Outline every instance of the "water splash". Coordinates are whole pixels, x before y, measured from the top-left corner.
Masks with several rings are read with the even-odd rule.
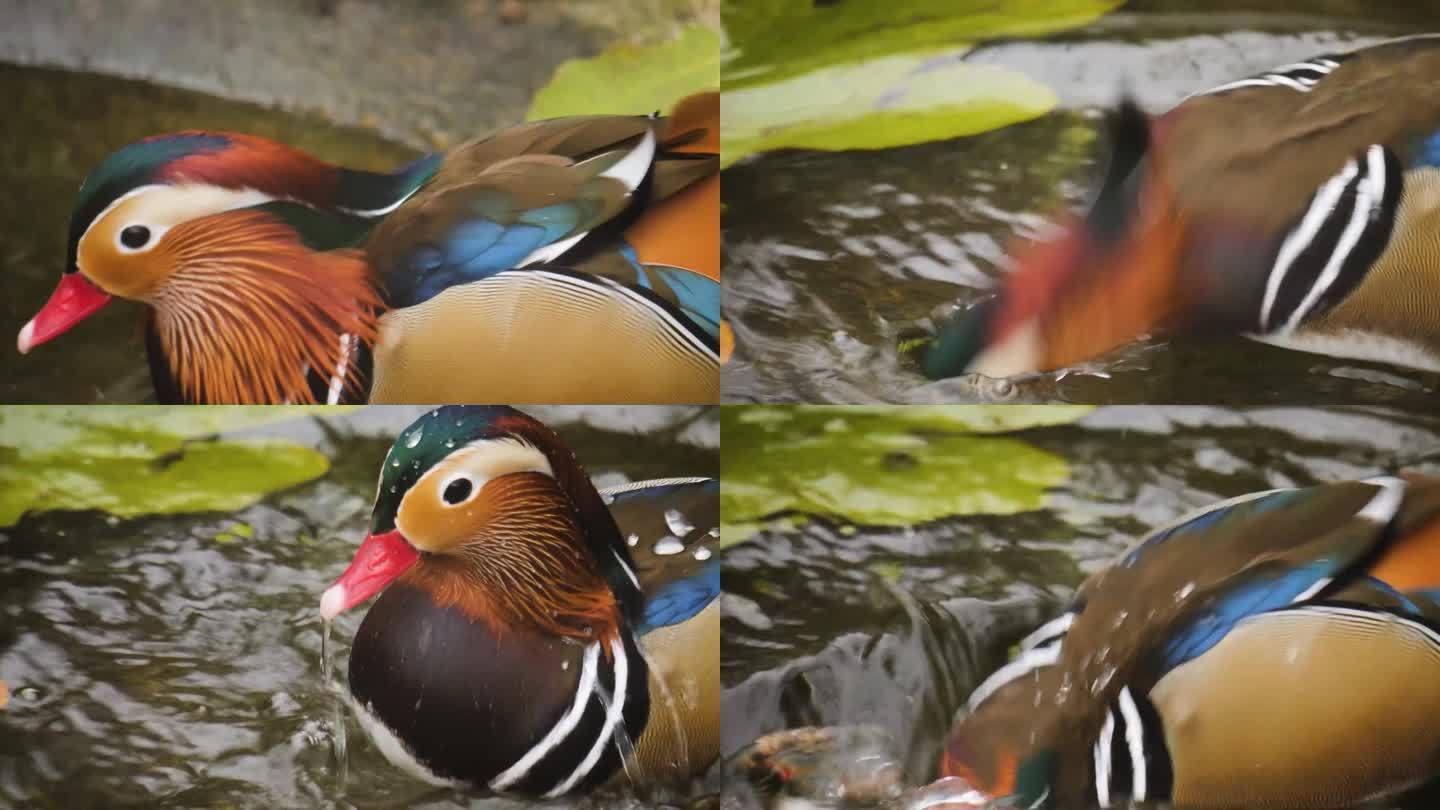
[[[612,737],[620,753],[621,763],[630,784],[638,786],[643,784],[643,773],[635,754],[635,746],[626,729],[623,721],[616,724]],[[610,712],[611,704],[611,692],[600,684],[596,684],[596,693],[606,713]]]
[[[327,688],[332,676],[333,668],[329,652],[329,645],[332,632],[333,621],[322,619],[321,670],[322,682]]]
[[[661,698],[665,709],[669,714],[675,738],[674,750],[677,756],[669,762],[675,768],[674,773],[684,777],[690,774],[689,747],[681,706],[669,688],[668,681],[663,672],[642,650],[641,655],[653,675],[649,682],[657,688],[651,696],[651,712],[656,711],[655,698]]]
[[[322,619],[321,670],[323,688],[332,695],[332,752],[335,762],[336,789],[343,796],[348,782],[348,746],[345,689],[334,677],[334,667],[331,656],[330,641],[334,622]]]

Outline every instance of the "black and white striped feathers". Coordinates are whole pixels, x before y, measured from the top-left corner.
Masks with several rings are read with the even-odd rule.
[[[1255,331],[1261,334],[1290,332],[1344,298],[1358,284],[1389,243],[1402,195],[1403,171],[1399,160],[1386,146],[1372,145],[1358,156],[1347,161],[1341,170],[1317,189],[1301,217],[1284,236],[1266,279]]]

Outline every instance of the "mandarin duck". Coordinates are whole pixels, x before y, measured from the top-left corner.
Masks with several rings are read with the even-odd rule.
[[[17,338],[22,354],[59,335],[118,296],[147,304],[146,347],[157,397],[164,402],[570,402],[710,402],[718,399],[718,93],[705,93],[680,102],[671,117],[594,116],[535,121],[421,160],[388,174],[340,168],[279,143],[248,135],[193,131],[148,138],[116,151],[88,176],[80,190],[70,223],[67,265],[55,292]]]
[[[941,757],[938,807],[1109,808],[1129,802],[1170,802],[1177,808],[1332,808],[1396,796],[1440,776],[1440,733],[1433,720],[1440,711],[1440,479],[1402,476],[1256,493],[1213,505],[1154,533],[1081,586],[1069,609],[1022,641],[1014,658],[978,686],[957,718]]]
[[[692,478],[649,481],[598,492],[573,454],[550,428],[517,410],[496,406],[446,406],[421,418],[399,435],[383,465],[369,533],[348,568],[322,596],[321,615],[327,621],[379,593],[352,641],[348,677],[349,703],[378,749],[399,768],[429,783],[553,797],[625,780],[638,785],[673,784],[703,772],[719,755],[719,634],[718,481]]]
[[[933,379],[975,371],[993,377],[1060,369],[1093,358],[1147,334],[1236,333],[1285,347],[1341,357],[1440,371],[1440,97],[1429,89],[1440,73],[1440,35],[1395,40],[1349,53],[1327,54],[1197,93],[1153,121],[1127,101],[1112,116],[1111,158],[1089,213],[1062,219],[1059,238],[1020,249],[999,295],[948,320],[922,358],[923,371]]]

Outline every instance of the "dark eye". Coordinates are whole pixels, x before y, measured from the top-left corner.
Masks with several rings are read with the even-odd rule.
[[[120,235],[120,241],[126,248],[137,249],[142,247],[149,242],[151,236],[150,231],[147,227],[139,225],[132,225],[123,229]]]
[[[471,481],[467,478],[457,478],[449,483],[442,494],[443,499],[447,505],[456,505],[464,501],[470,496],[473,486]]]

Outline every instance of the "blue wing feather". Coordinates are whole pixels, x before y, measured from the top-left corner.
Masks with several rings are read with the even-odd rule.
[[[1343,574],[1354,561],[1353,554],[1333,553],[1318,557],[1300,566],[1275,564],[1257,566],[1231,581],[1193,618],[1177,630],[1160,651],[1161,672],[1167,671],[1199,656],[1213,647],[1241,621],[1260,614],[1289,607],[1303,596],[1307,600],[1319,596],[1324,590],[1323,583]],[[1306,497],[1324,497],[1323,491],[1310,489],[1279,491],[1241,502],[1209,510],[1193,519],[1156,535],[1126,557],[1124,564],[1133,565],[1147,551],[1162,543],[1215,530],[1227,521],[1247,521],[1259,514],[1286,506]],[[1391,594],[1412,610],[1414,604],[1384,583],[1371,579],[1372,585]]]
[[[451,287],[482,280],[513,269],[537,250],[577,235],[581,227],[593,218],[593,203],[580,199],[529,209],[516,209],[510,196],[496,189],[479,189],[470,192],[472,196],[465,200],[465,214],[450,224],[433,243],[421,244],[412,250],[408,260],[411,278],[390,281],[395,306],[411,306],[422,303]]]
[[[1436,132],[1416,142],[1415,146],[1410,156],[1410,168],[1431,167],[1440,167],[1440,132]]]
[[[1132,567],[1148,552],[1160,545],[1175,539],[1211,531],[1227,520],[1243,522],[1259,514],[1286,506],[1305,495],[1303,490],[1282,490],[1238,503],[1222,504],[1207,510],[1191,519],[1154,534],[1124,557],[1119,564],[1125,567]]]
[[[632,246],[624,244],[619,251],[634,269],[639,286],[653,291],[657,282],[662,282],[675,293],[681,311],[714,340],[718,340],[720,312],[720,286],[717,282],[704,275],[680,268],[656,264],[641,264]]]
[[[715,281],[701,274],[661,265],[650,265],[647,269],[661,277],[678,296],[681,309],[713,338],[718,340],[720,312],[720,285]]]
[[[721,570],[718,556],[707,562],[692,576],[670,582],[658,589],[646,602],[645,613],[640,626],[641,635],[658,628],[682,623],[696,615],[719,596],[721,585]]]
[[[1320,582],[1335,575],[1343,562],[1337,559],[1323,558],[1302,567],[1285,569],[1272,576],[1261,576],[1233,586],[1165,644],[1161,652],[1162,672],[1175,668],[1199,656],[1213,647],[1241,621],[1252,616],[1293,605],[1297,598]]]

